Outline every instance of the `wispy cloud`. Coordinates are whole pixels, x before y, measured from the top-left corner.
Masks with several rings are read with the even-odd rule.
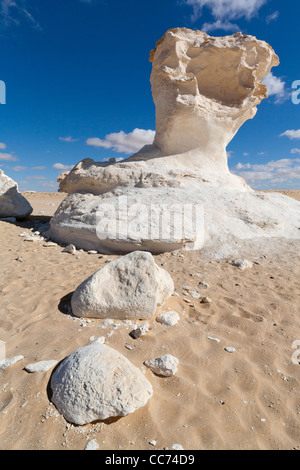
[[[0,0],[0,24],[5,27],[7,27],[13,24],[18,25],[23,21],[27,21],[30,25],[36,29],[42,30],[42,28],[38,21],[35,17],[35,14],[29,9],[27,0]]]
[[[59,137],[59,141],[60,139],[61,141],[71,143],[79,141],[77,140],[79,139],[75,139],[70,136],[66,136],[68,137]]]
[[[266,18],[266,22],[269,24],[270,23],[277,20],[279,18],[280,12],[277,10],[267,16]]]
[[[6,149],[6,144],[5,143],[1,143],[0,141],[0,149],[2,150]]]
[[[4,153],[0,152],[0,161],[17,161],[18,159],[17,157],[13,155],[8,153]]]
[[[113,133],[106,135],[105,139],[95,138],[91,138],[87,139],[86,144],[92,146],[96,147],[100,147],[108,149],[112,149],[116,152],[120,153],[131,154],[140,150],[143,146],[148,144],[152,144],[155,136],[155,131],[151,130],[147,130],[141,129],[136,128],[131,132],[127,134],[123,131],[117,133]]]
[[[192,21],[196,21],[201,17],[203,8],[205,8],[209,10],[215,21],[211,23],[205,23],[202,27],[202,29],[207,31],[215,29],[222,29],[227,31],[232,30],[234,31],[239,29],[238,25],[231,22],[243,18],[250,20],[257,15],[261,7],[266,4],[267,0],[186,0],[186,4],[191,6],[193,9]]]
[[[238,163],[235,167],[233,171],[236,174],[243,177],[250,185],[259,182],[265,182],[269,185],[279,183],[290,183],[291,181],[300,180],[300,158],[295,158],[293,159],[282,159],[275,161],[275,160],[262,164]]]
[[[267,86],[268,92],[269,97],[274,96],[275,98],[275,103],[278,104],[285,102],[286,100],[290,98],[291,93],[287,90],[286,85],[286,84],[281,78],[274,76],[272,72],[271,72],[262,80],[265,85]]]
[[[300,139],[300,129],[296,130],[288,130],[281,134],[280,137],[285,136],[292,140],[296,139]]]
[[[46,169],[46,166],[36,166],[31,168],[33,170],[42,170]]]
[[[15,166],[11,168],[13,169],[12,170],[16,172],[24,171],[28,168],[25,166]]]
[[[73,165],[67,165],[60,163],[56,163],[51,166],[55,169],[62,170],[69,170],[73,168],[75,166]]]
[[[41,175],[42,176],[38,175],[34,175],[30,176],[25,177],[29,180],[44,180],[48,179],[46,177]]]

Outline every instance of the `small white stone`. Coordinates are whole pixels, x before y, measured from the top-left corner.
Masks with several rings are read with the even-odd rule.
[[[90,441],[89,441],[86,446],[84,450],[98,450],[99,448],[99,446],[95,439],[94,439]]]
[[[142,324],[136,329],[131,331],[130,336],[134,338],[135,339],[137,339],[141,337],[146,335],[149,330],[149,324],[150,323],[146,322]]]
[[[106,319],[102,322],[102,326],[105,327],[111,326],[114,322],[112,319]]]
[[[66,252],[71,254],[75,254],[76,252],[76,247],[72,244],[71,244],[67,246],[63,249],[63,252]]]
[[[253,267],[253,263],[245,259],[236,259],[238,260],[233,260],[231,264],[234,266],[235,266],[242,270]]]
[[[179,363],[179,359],[175,357],[170,354],[166,354],[164,355],[144,362],[145,365],[152,370],[156,374],[168,377],[173,376],[177,371],[177,367]]]
[[[25,358],[23,357],[25,356],[19,355],[17,356],[16,356],[11,359],[5,359],[0,361],[0,371],[5,369],[9,367],[19,361]]]
[[[173,444],[171,448],[174,450],[183,450],[185,449],[181,446],[183,445],[177,444]]]
[[[156,319],[156,321],[162,324],[169,326],[173,326],[180,320],[180,316],[179,315],[176,311],[172,310],[161,313]]]
[[[156,446],[156,440],[151,440],[149,443],[150,445],[155,446]]]
[[[212,301],[209,297],[203,296],[201,298],[201,302],[204,303],[211,303]]]
[[[45,372],[49,370],[58,363],[57,362],[56,360],[49,360],[47,361],[42,361],[30,364],[28,364],[25,368],[26,371],[31,373],[40,372]]]
[[[207,339],[212,340],[210,341],[218,342],[218,344],[221,340],[220,339],[208,336],[207,335]]]
[[[236,351],[237,350],[233,347],[225,347],[225,351],[230,352],[228,353],[232,353]]]

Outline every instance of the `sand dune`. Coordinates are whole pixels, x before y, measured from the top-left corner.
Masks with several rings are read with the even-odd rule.
[[[89,440],[96,439],[100,449],[116,449],[125,450],[170,448],[175,442],[187,449],[299,449],[300,429],[300,366],[292,362],[293,342],[300,339],[300,241],[278,242],[278,250],[249,251],[240,255],[255,263],[253,268],[242,271],[230,264],[230,259],[216,260],[204,255],[201,251],[158,255],[154,260],[172,275],[177,295],[172,296],[162,309],[173,308],[180,314],[181,320],[176,326],[167,327],[151,319],[149,333],[136,341],[129,336],[130,327],[119,322],[104,328],[101,320],[83,320],[71,316],[68,309],[71,294],[81,282],[115,256],[90,255],[82,251],[75,256],[62,252],[60,245],[44,247],[42,242],[26,242],[19,234],[33,227],[34,220],[50,218],[65,194],[27,193],[26,197],[35,209],[29,221],[15,224],[0,222],[1,243],[0,248],[0,340],[5,341],[7,358],[22,354],[25,358],[0,373],[0,449],[84,449]],[[106,344],[118,350],[143,371],[153,386],[154,394],[145,407],[126,417],[78,427],[67,423],[50,402],[47,387],[51,372],[29,374],[23,369],[27,364],[37,361],[54,359],[60,361],[77,348],[88,344],[91,337],[106,336]],[[174,354],[179,360],[178,374],[169,378],[158,377],[143,365],[144,361],[165,353]],[[199,287],[200,280],[210,284],[202,293],[212,299],[211,303],[203,304],[188,293]],[[283,192],[299,200],[300,192]],[[236,348],[234,353],[225,352],[227,345]],[[152,440],[156,441],[155,447],[148,443]]]

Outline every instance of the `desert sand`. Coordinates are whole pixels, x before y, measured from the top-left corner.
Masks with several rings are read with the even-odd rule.
[[[84,449],[90,440],[95,439],[101,450],[153,450],[169,448],[178,443],[186,450],[209,449],[299,449],[300,435],[300,366],[291,360],[298,354],[292,343],[300,338],[300,241],[284,241],[272,252],[247,252],[247,258],[254,263],[253,267],[243,271],[230,264],[231,259],[213,259],[199,251],[167,253],[155,256],[155,261],[172,275],[176,292],[157,313],[170,307],[179,313],[181,320],[173,327],[165,326],[151,319],[148,335],[135,340],[128,335],[132,328],[118,321],[104,328],[101,320],[85,320],[71,316],[69,307],[71,294],[81,282],[115,256],[77,252],[77,256],[65,253],[60,245],[44,247],[42,242],[27,242],[19,235],[33,227],[35,220],[49,220],[65,195],[60,193],[25,193],[34,209],[28,221],[14,223],[0,222],[1,243],[0,248],[0,339],[6,343],[6,354],[8,358],[23,354],[24,359],[0,372],[0,450],[37,449]],[[119,351],[143,372],[153,386],[154,395],[144,407],[126,417],[80,426],[71,425],[60,415],[50,400],[49,381],[52,371],[29,373],[24,370],[25,365],[38,361],[54,359],[60,361],[73,351],[104,335],[106,344]],[[142,362],[169,352],[179,359],[178,372],[172,377],[164,378],[156,375],[144,366]],[[200,290],[213,301],[204,305],[188,293],[198,288],[201,280],[210,286]],[[283,192],[299,200],[300,191]],[[233,354],[225,351],[226,346],[235,348]],[[219,343],[208,338],[218,338]]]

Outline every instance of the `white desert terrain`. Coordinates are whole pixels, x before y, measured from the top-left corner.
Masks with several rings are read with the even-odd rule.
[[[124,161],[97,162],[87,157],[60,178],[59,193],[20,193],[12,180],[0,171],[0,295],[0,449],[15,449],[185,450],[284,450],[300,448],[300,191],[255,191],[240,177],[229,171],[226,148],[245,121],[254,118],[259,104],[267,95],[267,87],[261,82],[280,61],[268,43],[242,33],[216,38],[184,28],[176,28],[166,32],[149,55],[152,66],[151,83],[156,112],[155,141]],[[159,225],[166,220],[168,231]],[[188,206],[194,210],[182,212]]]

